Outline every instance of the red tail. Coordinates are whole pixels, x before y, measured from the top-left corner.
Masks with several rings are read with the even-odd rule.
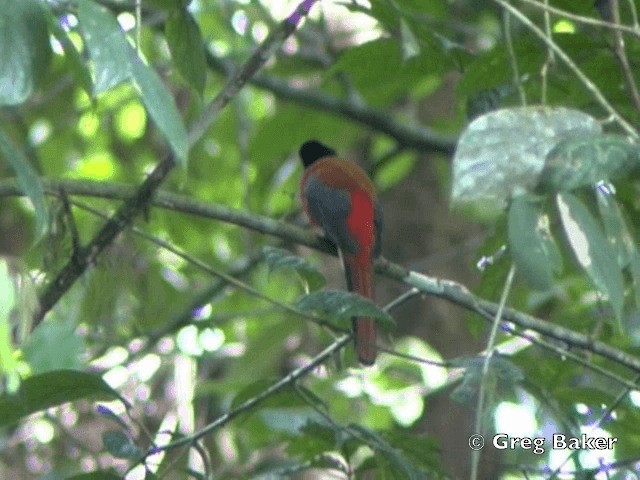
[[[373,267],[371,258],[354,255],[347,255],[343,258],[348,289],[366,298],[373,300]],[[377,355],[375,322],[372,318],[354,318],[354,325],[356,349],[356,353],[360,362],[364,365],[374,365]]]

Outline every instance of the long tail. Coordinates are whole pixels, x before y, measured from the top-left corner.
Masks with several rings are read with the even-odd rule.
[[[371,258],[360,258],[356,255],[343,256],[343,261],[347,282],[348,289],[365,297],[373,300],[373,266]],[[376,331],[375,322],[372,318],[353,318],[356,348],[356,353],[360,363],[369,366],[374,364],[377,356],[376,339]]]

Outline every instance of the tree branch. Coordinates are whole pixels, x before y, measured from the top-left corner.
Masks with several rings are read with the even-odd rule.
[[[33,329],[39,324],[47,313],[96,259],[101,252],[115,239],[118,234],[128,227],[134,218],[149,205],[154,193],[176,164],[173,154],[169,155],[159,163],[132,196],[126,200],[111,218],[103,226],[93,239],[73,256],[52,281],[48,284],[40,297],[39,308],[34,316]],[[189,129],[189,141],[191,146],[200,139],[206,130],[217,118],[220,112],[228,103],[275,52],[289,35],[295,31],[302,17],[306,15],[317,0],[303,0],[292,14],[280,24],[279,28],[270,34],[212,101],[200,117]]]
[[[315,235],[309,230],[255,214],[229,208],[224,206],[200,202],[184,196],[158,190],[150,203],[156,206],[227,222],[312,248],[333,255],[337,255],[335,248],[328,240]],[[457,282],[439,279],[408,270],[383,258],[376,260],[376,272],[416,288],[421,292],[439,297],[492,320],[497,312],[498,305],[473,295],[465,286]],[[503,321],[511,322],[523,328],[532,330],[565,343],[594,353],[640,373],[640,359],[588,336],[509,308],[505,308],[502,314]],[[121,184],[114,185],[95,182],[64,180],[43,180],[44,189],[48,194],[57,195],[61,186],[68,195],[98,196],[104,198],[127,199],[134,187]],[[0,196],[24,195],[14,180],[0,180]]]

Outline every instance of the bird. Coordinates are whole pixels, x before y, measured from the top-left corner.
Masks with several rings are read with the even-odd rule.
[[[383,225],[383,213],[374,185],[364,170],[354,162],[338,157],[336,151],[316,140],[309,140],[300,146],[299,153],[304,169],[300,184],[300,197],[303,208],[312,225],[322,228],[325,234],[337,247],[344,267],[348,290],[374,301],[373,279],[373,259],[380,255]],[[377,356],[376,337],[376,326],[373,318],[353,318],[356,355],[360,363],[366,367],[374,364]]]

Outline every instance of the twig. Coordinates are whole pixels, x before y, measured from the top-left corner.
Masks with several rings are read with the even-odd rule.
[[[270,386],[259,394],[247,400],[233,410],[231,410],[200,430],[190,435],[165,445],[157,447],[148,452],[147,455],[153,454],[161,450],[167,451],[168,450],[191,444],[223,426],[236,417],[251,409],[287,386],[292,385],[298,380],[320,365],[350,342],[352,339],[352,334],[340,336],[337,340],[316,356],[306,365],[295,370]]]
[[[502,16],[503,18],[503,29],[508,53],[512,71],[513,81],[519,94],[520,100],[520,104],[525,107],[527,104],[526,94],[523,86],[519,71],[518,63],[513,44],[511,32],[511,15],[505,11]]]
[[[48,284],[40,298],[39,308],[34,316],[33,328],[37,327],[47,313],[86,270],[90,265],[94,264],[98,256],[124,229],[128,227],[134,218],[149,205],[155,192],[176,164],[173,154],[169,155],[159,163],[136,191],[134,195],[128,199],[104,225],[88,245],[80,249],[79,255],[72,257],[52,281]],[[246,83],[262,66],[284,41],[297,27],[302,17],[306,15],[317,0],[303,0],[292,14],[280,24],[279,28],[269,36],[245,63],[241,69],[229,80],[225,86],[207,107],[201,116],[189,129],[189,142],[191,146],[199,140],[207,129],[217,118],[221,111]]]
[[[599,89],[582,71],[575,63],[552,39],[548,38],[543,31],[524,15],[524,14],[504,0],[494,0],[498,5],[507,10],[515,17],[519,20],[546,44],[565,64],[578,78],[589,92],[591,92],[597,102],[608,114],[612,116],[624,131],[633,138],[637,139],[639,135],[635,128],[622,117],[609,102]]]
[[[632,71],[626,53],[624,39],[622,32],[617,29],[614,32],[614,51],[622,70],[627,89],[633,101],[636,110],[640,113],[640,97]],[[610,5],[613,23],[619,25],[620,23],[619,0],[610,0]]]
[[[482,431],[482,421],[484,414],[487,377],[491,360],[495,351],[494,347],[497,335],[498,328],[502,321],[502,315],[512,286],[515,273],[515,267],[513,264],[509,271],[496,313],[493,321],[492,326],[487,344],[485,357],[483,362],[475,421],[475,433],[480,434]],[[471,457],[471,469],[470,478],[473,480],[477,479],[479,463],[481,455],[480,449],[473,449]]]

